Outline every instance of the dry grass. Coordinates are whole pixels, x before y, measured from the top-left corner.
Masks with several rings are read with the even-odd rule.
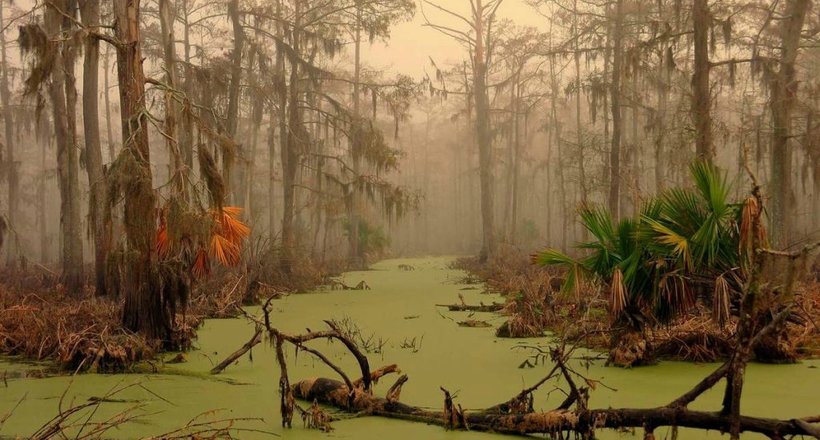
[[[40,290],[36,292],[11,288],[0,284],[0,354],[15,355],[38,361],[54,361],[64,368],[74,370],[90,370],[104,372],[123,371],[140,360],[152,357],[156,348],[142,338],[123,329],[120,324],[120,305],[106,299],[96,298],[87,293],[80,296],[69,296],[61,292],[59,286],[53,290]]]
[[[81,295],[69,295],[59,282],[59,276],[48,268],[31,264],[13,269],[8,268],[0,269],[0,355],[19,356],[27,360],[50,361],[65,369],[86,371],[115,372],[127,371],[140,361],[149,360],[162,348],[185,350],[190,348],[200,324],[205,318],[227,318],[242,315],[241,307],[287,292],[309,290],[324,283],[326,270],[310,262],[295,265],[296,271],[286,276],[277,271],[273,259],[260,258],[255,270],[250,263],[241,271],[217,267],[207,276],[199,278],[195,284],[186,308],[177,314],[172,339],[162,347],[124,329],[121,324],[122,302],[118,299],[94,296],[92,287],[88,287]]]
[[[580,300],[571,294],[567,295],[560,291],[564,276],[559,268],[544,268],[531,264],[529,256],[518,250],[505,248],[493,259],[483,264],[474,258],[463,258],[456,261],[452,267],[468,272],[464,281],[484,281],[490,291],[496,292],[506,297],[506,303],[503,311],[509,318],[497,331],[497,336],[508,337],[534,337],[542,335],[549,330],[560,334],[570,330],[564,326],[571,322],[578,328],[583,328],[585,333],[595,333],[588,330],[597,329],[598,320],[589,318],[592,304],[596,303],[597,294]]]

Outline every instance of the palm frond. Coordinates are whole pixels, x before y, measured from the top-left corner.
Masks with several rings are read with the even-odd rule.
[[[716,278],[713,294],[712,315],[712,320],[722,327],[728,321],[730,312],[730,305],[729,301],[730,291],[730,287],[728,282],[724,275],[721,275]]]
[[[726,211],[728,195],[730,189],[724,173],[712,163],[707,161],[696,161],[690,167],[690,172],[701,197],[706,201],[711,212],[721,215]]]
[[[609,211],[600,206],[590,205],[583,205],[579,211],[581,222],[584,226],[597,240],[603,244],[614,244],[615,240],[615,231],[613,219]]]
[[[626,306],[626,288],[624,284],[624,278],[623,274],[619,268],[616,268],[613,273],[610,283],[610,288],[609,305],[610,313],[613,318],[618,316],[622,313]]]

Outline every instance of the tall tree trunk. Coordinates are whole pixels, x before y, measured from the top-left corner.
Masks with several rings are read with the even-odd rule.
[[[185,93],[186,107],[183,112],[181,124],[180,141],[180,148],[184,157],[185,165],[189,173],[193,172],[193,158],[194,130],[192,111],[189,107],[194,98],[193,81],[193,72],[191,54],[190,31],[190,13],[189,8],[191,0],[181,0],[181,4],[184,24],[183,29],[184,65],[184,81],[182,85]]]
[[[296,238],[294,229],[295,207],[295,185],[300,153],[304,144],[305,129],[302,124],[300,111],[298,102],[300,93],[299,82],[299,63],[296,57],[300,50],[301,14],[301,1],[295,2],[294,17],[291,46],[293,51],[289,56],[290,72],[287,124],[287,143],[281,150],[281,158],[283,170],[283,198],[282,235],[282,249],[280,265],[284,273],[290,273],[296,254]]]
[[[712,132],[710,83],[710,67],[708,41],[711,24],[711,17],[708,7],[708,0],[694,0],[692,16],[694,32],[694,71],[692,81],[692,113],[695,125],[696,147],[696,154],[699,159],[710,161],[714,159],[715,153],[713,145]]]
[[[271,103],[269,110],[269,123],[267,144],[268,148],[268,167],[269,171],[268,186],[268,208],[269,212],[268,223],[270,245],[274,246],[274,239],[277,227],[277,216],[275,215],[276,193],[276,145],[277,125],[282,117],[281,113],[278,114],[277,106]]]
[[[176,54],[175,46],[176,42],[174,30],[175,16],[170,0],[158,0],[160,22],[161,38],[166,75],[165,80],[168,88],[164,94],[165,112],[164,127],[165,137],[169,158],[169,178],[174,194],[184,200],[188,200],[187,188],[188,170],[184,163],[184,158],[179,148],[177,125],[179,113],[174,95],[178,82]]]
[[[95,265],[95,286],[97,295],[106,295],[108,291],[106,280],[108,255],[110,247],[111,235],[110,225],[107,221],[109,217],[105,212],[108,205],[107,188],[104,175],[99,123],[99,40],[93,36],[86,38],[85,45],[83,71],[83,123],[86,152],[86,169],[90,187],[89,208],[90,229],[93,234]],[[100,4],[98,0],[81,0],[80,9],[83,25],[93,29],[100,25]]]
[[[8,209],[6,217],[12,228],[16,228],[17,214],[19,207],[19,182],[18,169],[15,157],[15,147],[13,113],[11,106],[11,96],[9,88],[8,72],[9,66],[6,54],[6,44],[5,33],[0,29],[0,100],[2,104],[2,114],[4,122],[5,152],[0,147],[0,165],[5,164],[7,168],[8,198]],[[9,256],[8,260],[9,264],[13,264],[17,253],[21,251],[17,246],[17,239],[13,237],[4,242]],[[0,26],[5,26],[4,11],[4,2],[0,0]]]
[[[569,222],[570,214],[566,211],[567,201],[567,195],[564,168],[562,163],[563,159],[563,149],[561,143],[561,126],[558,116],[557,102],[559,94],[559,82],[555,66],[555,57],[551,56],[549,61],[551,94],[550,101],[551,124],[549,136],[551,140],[551,145],[555,146],[557,157],[555,165],[557,170],[561,204],[557,210],[561,217],[561,249],[566,252],[569,232]]]
[[[57,141],[57,158],[58,180],[61,200],[60,213],[62,281],[67,290],[72,293],[80,292],[82,285],[82,242],[80,234],[79,191],[79,175],[76,150],[76,121],[74,109],[76,102],[76,92],[73,79],[74,59],[73,49],[68,48],[68,43],[60,42],[54,53],[54,68],[51,73],[51,81],[49,87],[49,95],[51,100],[55,133]],[[59,40],[63,31],[70,31],[71,23],[67,23],[60,11],[72,11],[70,1],[63,0],[46,4],[45,17],[45,26],[52,39]]]
[[[574,20],[573,24],[575,40],[575,51],[574,58],[576,87],[575,100],[576,139],[578,151],[579,181],[581,196],[581,203],[585,205],[588,201],[588,191],[586,179],[586,174],[585,161],[589,159],[585,157],[582,127],[581,110],[581,101],[580,48],[580,37],[578,25],[578,15],[577,0],[573,0],[573,4]],[[584,227],[584,238],[586,239],[587,232]]]
[[[239,108],[239,103],[241,96],[242,65],[245,36],[240,16],[239,5],[239,0],[229,0],[228,5],[228,14],[231,21],[234,39],[231,70],[231,79],[228,94],[227,125],[227,133],[229,137],[235,140],[238,132]],[[223,155],[223,179],[226,185],[226,195],[229,203],[235,203],[245,195],[241,192],[235,193],[236,186],[233,180],[233,169],[235,160],[229,160],[230,155]],[[242,152],[243,147],[236,141],[238,149],[236,157],[241,164],[245,158]]]
[[[47,151],[54,136],[50,135],[41,140],[41,172],[38,178],[37,201],[37,221],[40,244],[40,259],[41,263],[46,264],[50,263],[49,252],[49,246],[51,242],[47,235],[47,228],[46,189],[46,183],[48,179],[48,173],[46,167],[46,159]]]
[[[615,220],[620,218],[621,152],[622,129],[621,106],[621,81],[623,57],[623,0],[617,0],[615,8],[615,21],[613,31],[613,50],[612,76],[610,87],[612,122],[612,139],[610,149],[610,182],[608,204],[609,209]]]
[[[123,325],[129,330],[140,333],[151,339],[167,340],[170,335],[173,317],[167,312],[166,304],[156,283],[154,244],[156,232],[156,222],[155,218],[156,198],[152,185],[148,131],[144,85],[145,81],[142,65],[140,30],[140,0],[113,0],[113,9],[115,20],[115,34],[120,43],[117,49],[117,60],[124,155],[128,168],[132,170],[127,176],[120,176],[125,180],[124,191],[124,222],[129,258],[124,288],[125,300],[123,311]]]
[[[812,199],[810,205],[813,213],[820,212],[820,131],[816,129],[817,119],[817,115],[814,109],[810,109],[806,121],[806,139],[805,144],[810,164],[811,173],[813,184]],[[812,231],[820,231],[820,216],[814,215],[811,220],[810,226]],[[820,97],[815,97],[815,109],[820,103]]]
[[[83,281],[83,269],[82,212],[80,200],[79,163],[79,146],[77,142],[77,117],[76,113],[78,96],[76,84],[75,69],[77,50],[70,42],[64,45],[64,54],[63,59],[65,76],[66,113],[68,125],[70,145],[67,150],[68,168],[68,178],[70,205],[67,228],[68,234],[68,239],[71,243],[65,282],[67,289],[72,292],[78,292],[82,289]],[[72,35],[76,29],[76,25],[72,18],[62,15],[66,13],[72,16],[77,9],[77,0],[66,0],[61,12],[62,21],[64,35]]]
[[[791,115],[795,105],[798,86],[795,65],[798,54],[801,34],[807,13],[811,6],[811,0],[788,0],[784,19],[780,27],[782,45],[779,69],[772,81],[770,102],[773,124],[771,164],[771,175],[770,194],[772,198],[771,227],[773,241],[776,245],[785,246],[792,237],[794,194],[792,186],[792,147],[790,142],[791,132]]]
[[[109,95],[110,91],[109,77],[110,71],[110,67],[111,45],[106,46],[106,53],[104,57],[103,67],[104,75],[104,91],[103,95],[104,99],[106,125],[108,148],[109,162],[113,162],[116,157],[116,151],[112,125],[112,114]]]
[[[483,239],[479,259],[485,261],[495,254],[494,209],[492,147],[492,141],[490,133],[490,109],[487,85],[487,57],[485,43],[485,37],[484,9],[482,5],[482,0],[475,0],[476,6],[474,14],[475,42],[473,70],[473,87],[476,115],[476,129],[479,154],[479,168],[481,195],[481,208]]]
[[[357,268],[363,265],[362,250],[359,245],[359,230],[358,195],[356,190],[352,189],[349,195],[351,199],[348,204],[349,208],[349,226],[348,237],[349,245],[348,262],[352,267]],[[353,112],[354,124],[362,124],[360,104],[361,96],[360,78],[361,74],[361,13],[361,8],[357,6],[354,42],[354,69],[353,92]],[[352,163],[354,178],[358,178],[361,172],[360,151],[362,142],[360,129],[354,129],[352,140]]]
[[[273,122],[275,116],[278,123],[280,158],[284,157],[288,142],[287,99],[288,93],[285,72],[285,53],[281,45],[277,45],[277,49],[274,75],[278,86],[275,91],[276,109],[271,105],[271,137],[275,130]],[[270,178],[269,183],[270,227],[271,246],[275,245],[274,238],[277,227],[277,218],[275,214],[276,201],[275,188],[276,188],[275,138],[270,138],[269,143],[269,160]],[[277,19],[276,30],[277,39],[281,40],[284,35],[284,27],[281,22],[283,5],[281,0],[277,0],[276,7],[276,15]]]
[[[256,166],[256,158],[259,140],[259,134],[264,116],[265,104],[265,100],[258,83],[258,76],[252,74],[251,79],[251,104],[251,136],[247,151],[245,179],[243,183],[244,193],[244,202],[243,206],[245,213],[247,219],[253,218],[257,205],[252,197],[253,193],[253,184],[255,176]],[[249,58],[249,68],[252,70],[254,65],[258,65],[258,69],[260,73],[265,71],[267,67],[261,53],[257,53],[257,50],[251,50]],[[255,34],[258,40],[260,36],[260,32],[256,30]],[[259,27],[258,19],[255,19],[255,25]]]

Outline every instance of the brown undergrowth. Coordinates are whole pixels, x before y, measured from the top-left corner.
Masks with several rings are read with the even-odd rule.
[[[475,258],[462,258],[453,263],[453,268],[464,270],[466,274],[464,281],[469,283],[484,282],[488,290],[503,295],[506,299],[502,313],[508,316],[508,320],[497,329],[497,335],[503,337],[535,337],[550,333],[561,335],[567,340],[579,341],[584,347],[610,351],[610,360],[614,365],[631,366],[663,359],[703,362],[712,362],[727,358],[733,350],[735,319],[721,325],[712,320],[706,307],[697,307],[695,312],[682,316],[665,326],[648,326],[642,334],[628,335],[612,327],[602,286],[595,284],[580,285],[577,292],[561,292],[564,274],[560,269],[540,267],[532,264],[528,255],[519,250],[505,248],[494,258],[484,263]],[[796,292],[792,317],[788,320],[785,331],[775,341],[786,360],[820,357],[820,290],[820,282],[815,280],[799,287]],[[770,361],[758,356],[758,360]]]
[[[162,350],[187,350],[191,347],[201,323],[207,318],[227,318],[240,316],[243,305],[258,304],[259,300],[293,291],[309,290],[323,283],[325,271],[316,265],[306,264],[300,266],[299,272],[285,276],[271,269],[253,270],[249,267],[241,271],[222,269],[213,271],[208,277],[198,279],[194,285],[186,308],[177,312],[172,339],[161,344],[150,341],[123,328],[121,321],[122,303],[119,298],[96,297],[91,286],[76,296],[66,293],[57,274],[45,267],[22,266],[0,269],[0,355],[15,356],[25,360],[51,362],[61,369],[112,373],[128,371],[142,361],[150,361]]]

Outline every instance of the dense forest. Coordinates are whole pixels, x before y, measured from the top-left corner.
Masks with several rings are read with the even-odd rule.
[[[656,427],[715,429],[736,438],[746,430],[775,438],[818,434],[817,417],[769,419],[741,416],[740,398],[748,362],[814,362],[820,355],[820,85],[820,13],[810,0],[114,0],[0,0],[0,356],[49,362],[59,371],[132,372],[173,352],[180,363],[199,348],[198,333],[213,317],[246,320],[254,335],[230,334],[237,350],[211,369],[219,375],[265,340],[278,371],[282,426],[290,426],[295,407],[307,426],[327,430],[331,421],[325,407],[478,431],[592,437],[597,428],[642,428],[648,440]],[[372,371],[367,360],[389,343],[366,338],[354,322],[307,313],[300,328],[325,324],[329,329],[295,334],[276,323],[277,301],[296,293],[333,290],[332,296],[380,291],[378,268],[397,258],[429,258],[399,263],[392,279],[417,280],[431,256],[452,256],[446,266],[465,285],[457,298],[436,299],[451,312],[470,313],[458,327],[492,327],[497,338],[532,338],[533,360],[554,366],[546,378],[502,404],[467,413],[446,388],[443,413],[398,402],[405,375],[380,399],[371,389],[380,377],[400,371],[395,365]],[[726,363],[670,405],[645,410],[588,408],[589,394],[599,382],[580,372],[577,350],[599,351],[608,365],[638,367],[665,359]],[[313,357],[343,378],[288,382],[289,346]],[[533,411],[533,393],[555,376],[566,382],[566,398],[555,411]],[[726,387],[719,413],[698,412],[686,406],[725,378]],[[337,340],[356,362],[341,366],[307,341]],[[65,411],[33,437],[50,439],[81,409]],[[221,437],[231,430],[199,431],[187,424],[187,435]],[[502,317],[500,326],[479,318],[486,313]],[[362,378],[353,381],[343,370],[353,365]],[[473,288],[501,298],[469,297]],[[420,351],[415,337],[400,348]]]

